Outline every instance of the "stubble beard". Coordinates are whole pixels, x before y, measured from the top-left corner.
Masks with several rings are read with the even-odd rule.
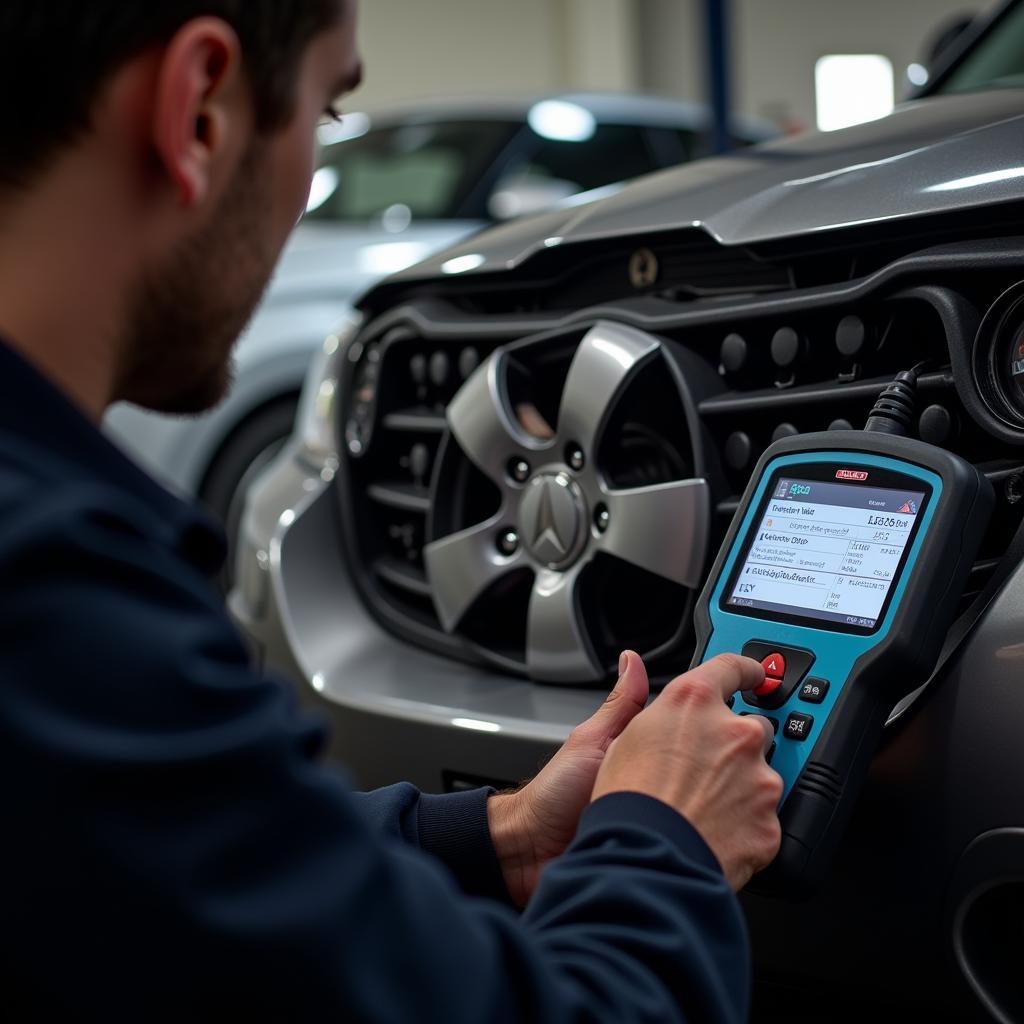
[[[268,209],[269,177],[261,144],[257,142],[242,160],[235,178],[208,224],[169,255],[161,267],[150,269],[141,279],[131,305],[132,311],[122,349],[124,357],[117,398],[160,412],[192,416],[209,410],[224,400],[232,381],[231,351],[254,313],[268,284],[279,252],[261,229],[261,215]]]

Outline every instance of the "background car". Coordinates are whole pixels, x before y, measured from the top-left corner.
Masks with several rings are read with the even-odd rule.
[[[744,896],[753,935],[757,1020],[1021,1020],[1024,1013],[1019,971],[1024,913],[1024,762],[1021,755],[1024,462],[1024,168],[1024,5],[1012,2],[970,32],[963,49],[920,97],[884,119],[830,134],[812,134],[650,176],[599,202],[495,228],[382,282],[358,303],[360,320],[328,343],[310,377],[297,435],[250,491],[231,607],[271,664],[299,678],[302,694],[332,716],[337,750],[366,786],[405,778],[434,790],[513,782],[531,774],[606,693],[620,647],[639,649],[660,681],[690,661],[693,601],[760,452],[776,437],[861,426],[879,391],[899,371],[926,360],[915,434],[979,465],[997,491],[996,510],[962,604],[982,600],[980,620],[936,678],[895,713],[831,876],[822,893],[802,905]],[[588,519],[573,558],[553,568],[516,516],[521,496],[539,473],[558,470],[589,496]],[[424,377],[422,367],[442,363],[469,371]]]
[[[109,432],[148,468],[182,492],[198,495],[235,535],[241,505],[235,499],[291,432],[299,392],[310,358],[328,332],[343,318],[354,297],[375,281],[492,222],[547,208],[572,196],[702,155],[708,118],[700,107],[657,98],[625,95],[570,94],[536,99],[472,99],[425,101],[375,114],[353,113],[321,129],[322,157],[312,185],[307,214],[289,243],[264,302],[236,351],[236,380],[229,398],[214,412],[194,420],[162,416],[122,404],[106,418]],[[772,131],[765,124],[745,122],[737,126],[738,144],[766,138]]]

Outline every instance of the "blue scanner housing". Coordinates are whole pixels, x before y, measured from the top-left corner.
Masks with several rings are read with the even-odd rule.
[[[980,471],[953,454],[915,439],[866,431],[837,431],[794,436],[774,443],[761,456],[695,608],[695,665],[722,653],[744,653],[775,664],[768,653],[777,651],[788,658],[784,684],[762,695],[734,694],[732,712],[764,715],[779,723],[770,762],[785,782],[779,810],[783,841],[776,861],[750,885],[762,894],[790,897],[809,894],[820,883],[862,787],[890,711],[901,698],[924,683],[932,673],[953,621],[995,501],[990,483]],[[914,502],[876,519],[872,509],[886,497],[904,491],[918,495]],[[860,532],[877,522],[893,526],[890,542]],[[812,536],[830,541],[797,554],[796,536]],[[838,548],[839,529],[849,525],[849,547]],[[801,516],[814,525],[801,535]],[[778,516],[781,525],[772,530],[768,518]],[[782,479],[798,485],[788,493]]]
[[[734,713],[757,713],[776,719],[780,723],[772,765],[785,781],[782,800],[784,804],[851,677],[858,659],[880,643],[889,632],[906,589],[913,579],[913,570],[926,539],[935,509],[941,500],[942,479],[927,469],[885,457],[838,450],[780,456],[765,465],[709,598],[711,630],[701,661],[705,661],[720,653],[740,652],[749,641],[811,651],[815,657],[807,676],[824,678],[830,685],[823,702],[810,705],[799,700],[799,686],[779,709],[763,710],[747,704],[738,693],[733,706]],[[768,486],[778,470],[812,464],[864,467],[890,471],[920,480],[931,491],[883,617],[873,633],[861,636],[826,628],[782,622],[752,614],[739,614],[722,608],[722,598],[764,502]],[[806,738],[798,741],[785,738],[781,729],[790,713],[810,714],[814,721]]]

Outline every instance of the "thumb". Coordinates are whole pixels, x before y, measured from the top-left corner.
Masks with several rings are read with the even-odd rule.
[[[584,726],[589,738],[606,748],[645,706],[649,693],[649,681],[642,658],[634,652],[628,650],[620,656],[620,675],[616,684],[602,705]]]

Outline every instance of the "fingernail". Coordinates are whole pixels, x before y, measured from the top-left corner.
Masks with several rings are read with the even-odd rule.
[[[628,667],[629,661],[629,657],[627,652],[622,652],[619,659],[618,668],[619,676],[625,673]]]

